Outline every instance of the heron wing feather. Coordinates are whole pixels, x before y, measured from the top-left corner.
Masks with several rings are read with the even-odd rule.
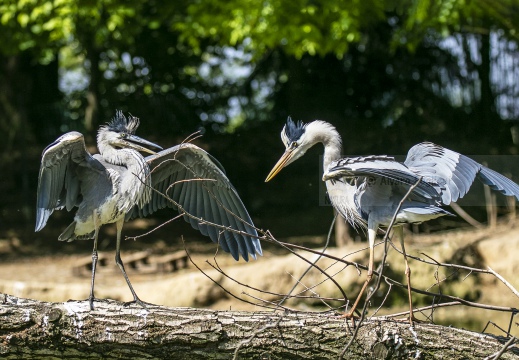
[[[374,183],[392,186],[396,186],[400,184],[412,185],[418,182],[420,176],[406,167],[403,163],[397,162],[394,158],[386,156],[365,156],[367,157],[344,158],[331,163],[327,171],[329,173],[337,173],[337,177],[345,177],[347,178],[358,177],[376,178]],[[433,199],[438,196],[434,186],[425,181],[421,181],[414,190],[414,194],[429,200]],[[381,179],[392,180],[388,182]]]
[[[102,172],[105,168],[87,152],[83,135],[77,132],[69,132],[60,137],[43,151],[40,168],[37,195],[37,199],[36,224],[35,231],[39,231],[45,226],[48,219],[54,210],[64,207],[69,211],[78,204],[81,198],[80,180],[76,172],[78,166],[83,166],[95,171]]]
[[[430,142],[425,142],[413,146],[409,151],[404,164],[417,174],[422,176],[430,182],[438,184],[437,190],[443,204],[447,205],[460,199],[468,192],[476,177],[482,181],[483,183],[504,194],[514,196],[519,199],[519,185],[502,175],[478,163],[474,160],[468,157]]]
[[[128,215],[126,219],[145,216],[165,207],[176,208],[174,201],[179,204],[186,212],[195,217],[222,226],[249,234],[245,235],[212,226],[186,215],[183,217],[194,228],[209,236],[213,242],[220,243],[224,251],[229,252],[236,260],[241,256],[248,261],[248,254],[255,257],[256,253],[262,254],[257,232],[247,211],[235,189],[226,176],[222,166],[211,156],[202,149],[192,144],[186,143],[162,151],[146,158],[151,170],[152,187],[170,197],[174,202],[170,201],[162,195],[152,196],[150,202],[141,208],[136,205]]]

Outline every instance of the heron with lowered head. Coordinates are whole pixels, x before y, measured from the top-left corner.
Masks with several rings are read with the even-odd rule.
[[[160,146],[134,135],[140,123],[137,117],[131,116],[127,119],[121,111],[117,111],[115,117],[106,125],[100,128],[97,135],[98,154],[92,155],[87,151],[83,135],[75,131],[64,134],[43,151],[40,169],[37,196],[36,231],[43,229],[54,210],[77,208],[74,220],[57,239],[64,241],[93,239],[91,290],[88,300],[93,310],[95,273],[98,258],[97,245],[100,226],[115,222],[117,232],[115,260],[121,271],[133,296],[133,302],[145,307],[145,303],[137,296],[126,273],[120,254],[121,235],[124,222],[134,218],[146,216],[166,207],[177,209],[190,224],[238,260],[240,256],[246,261],[251,257],[255,259],[257,254],[263,255],[257,232],[248,213],[237,192],[227,177],[221,164],[204,150],[190,143],[183,143],[163,151]],[[139,152],[152,154],[144,158]],[[157,153],[149,148],[161,150]]]
[[[378,227],[388,227],[396,213],[394,232],[399,238],[406,265],[406,274],[410,309],[410,323],[414,320],[411,293],[411,273],[405,251],[402,225],[409,223],[420,223],[443,216],[452,214],[441,207],[456,201],[467,193],[476,178],[485,184],[507,196],[514,196],[519,200],[519,184],[463,155],[429,142],[420,143],[410,149],[404,162],[397,162],[393,157],[381,155],[341,158],[341,138],[334,126],[326,122],[318,120],[305,124],[300,121],[296,123],[289,117],[280,134],[286,150],[267,177],[265,181],[269,181],[283,168],[303,156],[308,149],[319,142],[324,145],[323,167],[324,173],[323,177],[332,206],[355,228],[367,228],[370,253],[367,278],[356,300],[350,310],[343,316],[351,318],[363,293],[372,277],[374,262],[374,245]],[[412,187],[412,190],[399,208],[401,201]]]

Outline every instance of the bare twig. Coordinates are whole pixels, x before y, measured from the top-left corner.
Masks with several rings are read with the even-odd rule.
[[[381,264],[382,264],[381,273],[382,274],[384,265],[387,257],[388,247],[388,242],[389,234],[395,223],[398,214],[404,202],[414,189],[418,186],[422,179],[422,177],[419,177],[418,181],[413,185],[409,188],[407,192],[401,200],[398,205],[394,212],[394,213],[383,240],[384,244],[384,253],[383,258]],[[346,345],[338,358],[343,359],[344,355],[355,339],[358,333],[361,324],[365,317],[367,305],[372,297],[376,292],[380,286],[382,276],[379,275],[377,279],[376,285],[373,291],[367,296],[361,315],[358,326],[355,327],[355,331],[347,345]]]
[[[146,236],[152,233],[157,230],[183,216],[183,214],[179,214],[173,218],[166,221],[155,227],[149,231],[143,234],[136,236],[128,237],[128,235],[125,239],[127,240],[130,239],[135,241],[136,240],[139,238]]]
[[[411,287],[411,290],[416,293],[430,296],[437,297],[440,299],[444,299],[454,301],[458,301],[463,304],[472,307],[503,312],[517,313],[519,310],[516,308],[500,306],[488,305],[474,302],[470,301],[454,296],[443,294],[434,293]],[[407,288],[407,286],[388,277],[386,277],[387,281],[399,287],[403,288]]]
[[[239,285],[252,290],[269,295],[282,297],[297,298],[302,299],[306,298],[315,300],[316,296],[308,296],[300,295],[300,293],[293,295],[288,294],[278,293],[257,288],[239,281],[238,279],[232,277],[225,272],[218,264],[215,259],[216,265],[215,265],[208,261],[205,262],[213,268],[213,269],[232,281]],[[330,298],[324,297],[319,297],[319,299],[330,301],[345,301],[345,299]],[[317,286],[319,283],[308,288],[310,290]],[[322,281],[326,281],[326,279]]]
[[[519,292],[505,279],[499,274],[492,269],[493,268],[488,267],[488,271],[492,274],[502,282],[518,297],[519,297]]]
[[[303,278],[311,270],[312,266],[316,268],[324,274],[327,274],[323,270],[319,268],[316,264],[323,254],[328,246],[332,231],[336,220],[336,215],[332,222],[328,233],[327,240],[325,246],[322,251],[319,255],[314,262],[310,263],[310,265],[300,277],[298,281],[292,288],[288,293],[278,304],[278,306],[281,306],[291,293],[294,291],[298,284]],[[241,347],[249,343],[259,334],[268,327],[264,327],[254,332],[252,336],[239,343],[235,350],[233,356],[233,360],[236,360]],[[278,326],[282,319],[283,319],[283,315],[278,318],[275,324],[267,326],[271,327]],[[347,298],[343,291],[339,286],[340,291],[344,294],[344,298],[347,302]],[[329,277],[334,283],[338,285],[333,278]],[[299,255],[291,250],[294,254]]]
[[[453,301],[451,302],[441,303],[415,309],[414,311],[423,312],[423,311],[432,310],[443,307],[448,307],[462,305],[462,303],[458,301]],[[406,311],[401,312],[385,315],[383,315],[376,318],[378,319],[383,319],[399,317],[404,316],[409,314],[411,312],[408,310]]]
[[[313,267],[317,267],[316,265],[317,263],[322,257],[327,248],[328,248],[331,235],[334,225],[336,221],[337,215],[335,215],[330,226],[330,227],[326,241],[321,253],[319,255],[307,269],[301,275],[287,295],[289,295],[294,291],[298,284],[306,275]],[[280,305],[281,304],[287,299],[287,296],[280,301]],[[346,299],[346,296],[343,297]]]
[[[483,359],[486,360],[498,360],[513,344],[517,342],[518,339],[515,337],[511,337],[504,345],[501,349],[500,351],[485,358]]]
[[[455,202],[452,202],[449,204],[454,211],[469,224],[479,229],[481,229],[485,227],[484,225],[475,219],[466,212],[460,205]]]
[[[389,283],[385,282],[388,284],[389,288],[384,297],[381,303],[377,309],[375,310],[373,314],[370,318],[374,318],[376,315],[378,313],[385,303],[388,297],[391,292],[393,285]],[[382,264],[378,267],[382,270]]]
[[[235,295],[231,292],[226,289],[219,283],[213,279],[196,264],[191,257],[190,254],[185,245],[185,242],[182,235],[181,239],[184,245],[184,248],[188,257],[188,258],[193,265],[205,276],[209,279],[216,285],[219,287],[226,293],[232,297],[236,299],[255,306],[260,306],[266,308],[271,308],[271,307],[259,304],[253,303],[244,299],[242,299]]]

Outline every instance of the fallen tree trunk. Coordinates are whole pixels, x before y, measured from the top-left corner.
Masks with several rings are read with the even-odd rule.
[[[273,359],[337,359],[351,337],[354,329],[352,324],[331,314],[224,311],[218,311],[190,308],[171,308],[151,305],[146,309],[136,305],[126,306],[120,302],[109,300],[95,302],[95,311],[89,311],[88,301],[72,301],[61,303],[51,303],[0,295],[0,357],[10,359],[91,359],[101,357],[105,359],[230,359],[239,346],[238,358]],[[412,330],[407,322],[371,320],[363,322],[356,338],[345,354],[346,359],[387,359],[391,358],[444,359],[482,359],[501,350],[504,342],[492,336],[459,329],[429,324],[416,324]],[[512,348],[502,355],[501,359],[517,359]]]

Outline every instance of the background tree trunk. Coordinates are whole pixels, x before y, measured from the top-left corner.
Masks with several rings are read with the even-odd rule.
[[[240,346],[238,358],[277,359],[317,359],[338,358],[351,337],[354,329],[351,323],[330,314],[222,311],[188,308],[170,308],[151,305],[146,309],[135,305],[127,306],[115,301],[95,301],[95,311],[89,311],[88,301],[71,301],[63,303],[47,303],[4,295],[0,305],[0,353],[2,358],[45,359],[55,358],[70,359],[114,358],[179,359],[230,359],[236,348]],[[391,358],[444,359],[480,359],[498,352],[504,345],[495,337],[459,329],[429,324],[416,324],[412,330],[407,322],[372,320],[363,323],[354,342],[344,356],[349,359],[387,359]],[[503,355],[502,359],[518,358],[509,351]]]

